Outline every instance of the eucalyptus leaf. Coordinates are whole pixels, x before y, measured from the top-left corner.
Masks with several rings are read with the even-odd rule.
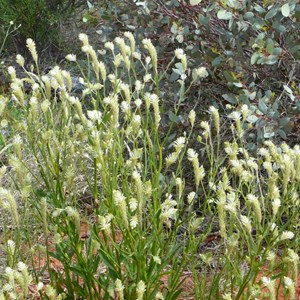
[[[282,49],[280,47],[276,47],[275,49],[274,47],[273,54],[274,55],[280,55],[282,53]]]
[[[268,65],[272,65],[278,62],[278,56],[276,55],[268,55],[270,56],[266,56],[262,62],[263,63]]]
[[[278,111],[274,110],[269,110],[267,114],[268,117],[274,120],[277,120],[279,118],[279,114]]]
[[[280,126],[283,127],[285,126],[290,122],[290,118],[288,117],[282,117],[284,118],[280,118],[279,121]]]
[[[171,111],[169,111],[168,115],[171,122],[179,123],[180,122],[180,118],[177,116]]]
[[[254,8],[254,10],[260,13],[265,13],[266,11],[264,8],[258,5],[255,5]]]
[[[251,115],[247,117],[247,121],[252,124],[256,123],[258,119],[258,117],[254,115]]]
[[[254,52],[252,56],[251,57],[250,62],[252,65],[256,63],[258,59],[261,55],[259,52]]]
[[[230,119],[236,119],[237,115],[239,118],[241,116],[241,112],[233,112],[229,114],[228,117]]]
[[[256,91],[252,92],[249,96],[250,100],[254,100],[256,96]]]
[[[283,85],[284,88],[287,93],[292,94],[293,93],[291,89],[286,85]]]
[[[281,8],[281,12],[284,17],[289,17],[290,15],[290,8],[289,3],[284,4]]]
[[[300,45],[294,45],[290,50],[291,53],[293,54],[300,50]]]
[[[257,138],[258,142],[260,142],[261,143],[264,139],[264,133],[263,129],[259,128],[257,131]]]
[[[283,25],[281,24],[277,26],[276,25],[275,29],[277,32],[282,33],[286,32],[286,27]]]
[[[273,54],[274,48],[274,43],[268,43],[266,49],[269,54]]]
[[[180,43],[182,43],[184,40],[184,38],[182,34],[180,34],[176,36],[176,40]]]
[[[279,129],[277,132],[277,133],[281,138],[285,140],[286,138],[287,140],[287,136],[286,133],[283,129]]]
[[[278,11],[277,7],[273,7],[273,8],[270,9],[272,10],[269,10],[265,17],[266,21],[267,20],[274,17],[277,13]]]
[[[227,11],[223,9],[222,9],[218,11],[217,16],[219,19],[224,20],[230,20],[233,16],[233,14],[232,13]]]
[[[237,104],[237,100],[235,95],[233,94],[225,94],[221,96],[228,102],[232,104]]]
[[[274,131],[269,131],[271,132],[265,132],[264,134],[264,138],[270,138],[274,136],[275,135]]]
[[[180,76],[178,73],[174,72],[173,72],[170,77],[170,81],[172,81],[172,82],[177,80],[181,77]]]
[[[217,67],[215,66],[220,66],[223,61],[223,59],[220,55],[219,57],[216,57],[212,62],[212,66]]]
[[[251,142],[252,143],[247,143],[246,146],[247,150],[251,151],[255,151],[257,147],[256,148],[256,144],[255,144]]]
[[[268,108],[264,101],[262,100],[264,99],[259,99],[258,107],[260,111],[264,114],[266,114],[268,110]]]
[[[190,5],[194,6],[199,4],[203,1],[201,0],[190,0]]]
[[[233,85],[237,87],[242,88],[243,86],[244,85],[240,82],[233,82]]]
[[[236,79],[234,77],[231,72],[225,71],[223,73],[227,81],[232,83],[236,81]]]
[[[285,90],[288,94],[288,95],[293,102],[295,100],[295,96],[292,90],[286,85],[283,86]]]
[[[182,70],[174,68],[173,69],[172,68],[173,72],[179,75],[182,75]]]
[[[246,14],[245,12],[244,18],[247,20],[252,19],[254,17],[254,13],[252,12],[247,12]]]

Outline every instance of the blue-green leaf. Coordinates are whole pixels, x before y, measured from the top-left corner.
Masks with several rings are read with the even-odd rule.
[[[290,13],[290,7],[288,3],[284,4],[281,8],[281,12],[284,17],[289,17]]]
[[[252,124],[256,123],[256,122],[258,119],[258,117],[254,115],[251,115],[247,117],[247,121]]]
[[[278,10],[277,7],[275,7],[270,10],[268,12],[265,17],[266,21],[267,20],[275,16],[276,15]]]
[[[277,131],[277,133],[281,138],[285,140],[287,137],[286,132],[285,134],[284,130],[280,129]]]
[[[218,11],[217,16],[219,19],[224,20],[230,20],[233,16],[233,14],[232,13],[227,11],[223,9],[222,9]]]
[[[259,99],[258,107],[260,111],[264,114],[266,114],[268,110],[268,108],[263,99]]]
[[[190,0],[190,5],[193,6],[200,4],[202,0]]]

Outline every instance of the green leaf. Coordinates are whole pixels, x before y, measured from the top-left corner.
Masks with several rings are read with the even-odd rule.
[[[281,138],[285,140],[287,137],[286,132],[285,134],[284,130],[280,129],[277,131],[277,133]]]
[[[270,138],[274,136],[275,134],[275,133],[271,131],[272,132],[265,132],[264,134],[264,138]]]
[[[286,32],[286,27],[284,25],[276,23],[275,21],[273,27],[277,32],[282,33]]]
[[[252,92],[249,96],[250,100],[251,100],[255,99],[256,95],[256,91]]]
[[[237,87],[242,88],[243,86],[244,85],[240,82],[233,82],[233,85]]]
[[[177,125],[180,121],[180,117],[176,116],[172,111],[168,111],[170,112],[168,113],[170,121],[175,122]]]
[[[264,64],[271,65],[277,63],[278,59],[278,56],[276,55],[270,55],[266,57],[265,58],[263,62]]]
[[[239,119],[240,115],[241,117],[241,113],[239,112],[233,112],[227,115],[229,116],[226,116],[230,119],[236,119],[237,115]]]
[[[227,81],[233,83],[231,82],[236,82],[236,78],[234,76],[232,72],[224,71],[223,73]]]
[[[241,8],[241,3],[240,5],[239,1],[235,0],[227,0],[227,3],[226,4],[232,8],[237,9]]]
[[[247,20],[252,19],[254,17],[254,13],[250,11],[250,12],[245,13],[244,18]]]
[[[228,102],[232,104],[237,104],[237,100],[234,94],[225,94],[221,96]]]
[[[173,68],[173,70],[172,68],[173,72],[179,75],[183,74],[182,73],[180,69],[177,69]]]
[[[295,100],[295,96],[292,90],[286,85],[283,86],[285,90],[288,94],[288,95],[293,102]]]
[[[268,110],[268,108],[264,101],[262,100],[264,99],[259,99],[258,107],[260,111],[264,114],[266,114]]]
[[[289,17],[290,13],[290,7],[288,3],[284,4],[281,8],[281,12],[284,17]]]
[[[220,56],[218,57],[216,57],[212,62],[212,66],[217,67],[215,66],[220,66],[223,60],[224,59]]]
[[[266,21],[267,20],[273,17],[277,14],[278,9],[275,7],[276,8],[271,8],[273,9],[269,10],[265,17]]]
[[[274,55],[280,55],[282,53],[282,49],[280,47],[276,47],[275,49],[274,47],[273,54]]]
[[[251,65],[255,64],[260,56],[261,56],[259,52],[254,52],[251,57],[250,64],[251,62]]]
[[[190,0],[190,5],[194,6],[199,4],[199,2],[200,4],[202,0]]]
[[[266,49],[269,54],[273,54],[274,48],[274,44],[272,40],[272,42],[270,41],[267,45]]]
[[[173,71],[170,77],[170,81],[172,82],[178,80],[180,76],[175,72]]]
[[[252,143],[247,143],[246,145],[246,149],[250,150],[251,151],[255,151],[257,148],[256,144],[251,142]]]
[[[292,94],[293,94],[293,92],[287,85],[283,85],[284,88],[287,93]]]
[[[300,45],[295,45],[291,48],[290,49],[290,53],[293,54],[300,50]]]
[[[263,129],[259,128],[257,131],[257,138],[258,142],[262,142],[264,139],[264,133]]]
[[[247,121],[252,124],[256,123],[256,122],[258,119],[258,117],[254,115],[251,115],[247,117]]]
[[[180,43],[182,43],[184,40],[184,36],[181,34],[179,34],[176,36],[176,40]]]
[[[265,13],[266,10],[262,7],[258,5],[255,5],[254,7],[255,11],[257,11],[259,13]]]
[[[279,118],[279,114],[278,111],[270,109],[267,114],[268,117],[274,120],[277,120]]]
[[[219,19],[224,20],[230,20],[233,16],[233,14],[232,13],[227,11],[223,9],[222,9],[218,11],[217,16]]]
[[[282,127],[286,126],[290,121],[290,118],[288,117],[282,117],[284,118],[280,118],[279,121],[279,125]]]

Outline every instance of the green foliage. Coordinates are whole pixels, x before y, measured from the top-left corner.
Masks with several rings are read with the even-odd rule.
[[[16,24],[20,26],[13,36],[13,41],[18,52],[24,54],[25,50],[26,38],[33,38],[37,43],[39,48],[43,50],[51,45],[58,45],[59,41],[59,28],[62,20],[64,20],[70,16],[81,1],[75,0],[2,0],[0,7],[0,24],[7,24],[12,21]]]
[[[0,47],[0,58],[1,58],[6,49],[5,47],[6,47],[7,40],[9,37],[11,35],[16,31],[18,30],[19,26],[15,26],[14,22],[12,21],[11,21],[7,24],[9,25],[5,25],[1,26],[0,31],[0,38],[1,42]]]
[[[179,47],[184,49],[187,55],[190,67],[206,66],[210,75],[200,94],[197,87],[191,89],[185,101],[195,106],[195,99],[201,103],[208,103],[224,107],[227,103],[236,107],[246,103],[254,113],[249,122],[253,128],[249,131],[247,148],[255,149],[257,143],[261,144],[266,139],[273,137],[279,137],[285,139],[294,130],[293,125],[298,119],[300,108],[300,84],[299,79],[296,75],[299,71],[300,46],[299,33],[300,5],[297,0],[281,1],[239,1],[235,0],[203,1],[173,1],[151,0],[149,1],[109,1],[100,1],[99,7],[95,6],[92,11],[98,11],[102,23],[99,31],[100,39],[105,41],[108,36],[115,36],[117,32],[125,30],[132,30],[136,37],[147,36],[151,38],[157,47],[160,58],[159,62],[162,67],[166,64],[170,51]],[[174,70],[169,75],[175,86],[180,75]],[[179,97],[171,92],[177,89],[166,90],[171,101],[175,101]]]

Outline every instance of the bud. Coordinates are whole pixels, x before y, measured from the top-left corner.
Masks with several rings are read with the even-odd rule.
[[[26,40],[27,47],[29,50],[35,63],[37,64],[38,58],[37,52],[36,49],[36,45],[34,41],[30,38]]]
[[[157,53],[155,48],[152,43],[150,39],[144,39],[142,42],[145,48],[148,50],[151,57],[153,68],[156,74],[157,72]]]
[[[69,54],[65,57],[67,58],[65,59],[71,62],[76,62],[76,55],[74,54]]]
[[[192,127],[193,127],[195,122],[196,114],[194,110],[191,110],[188,117]]]
[[[121,280],[119,279],[117,279],[115,283],[115,287],[116,285],[115,289],[118,295],[119,299],[120,300],[124,300],[124,285],[123,285]]]
[[[137,300],[142,300],[143,298],[143,296],[146,290],[146,286],[144,282],[141,279],[137,285],[136,290],[137,296]]]

